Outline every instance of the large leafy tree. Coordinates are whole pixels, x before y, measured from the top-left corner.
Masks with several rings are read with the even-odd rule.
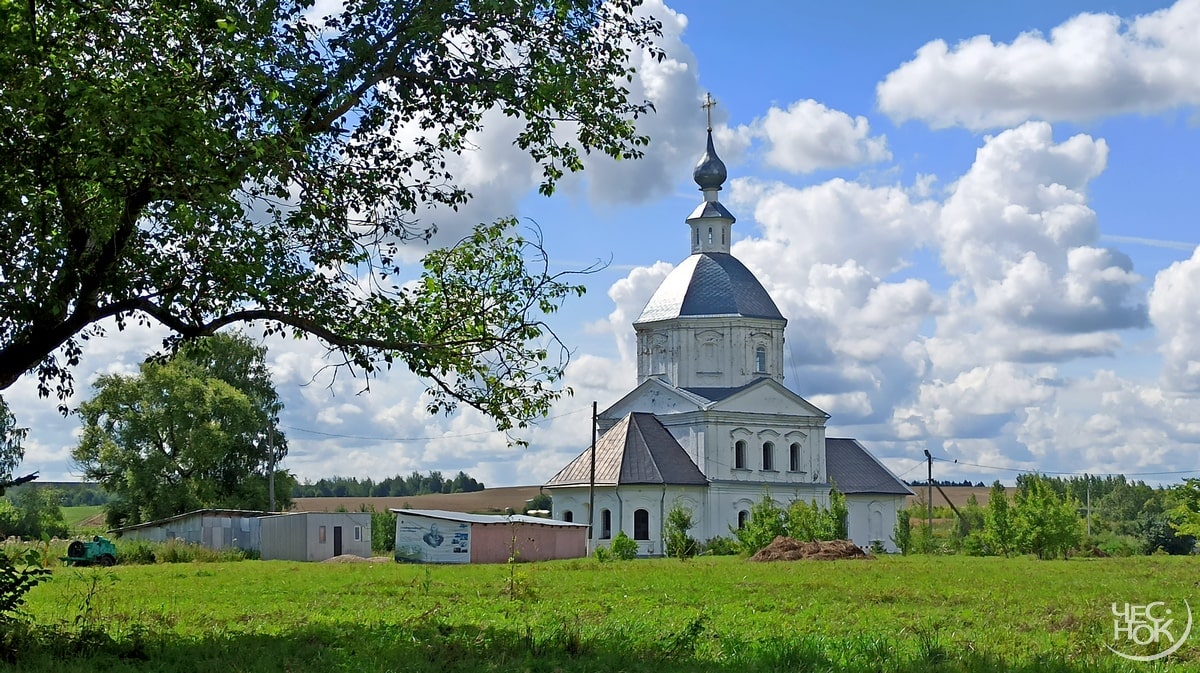
[[[105,375],[96,380],[94,397],[79,407],[85,429],[72,456],[87,479],[94,480],[118,498],[107,506],[109,524],[122,525],[166,517],[204,507],[264,510],[268,507],[266,481],[270,469],[286,452],[286,441],[274,426],[280,406],[263,361],[264,350],[242,336],[221,334],[188,344],[169,360],[144,362],[137,376]],[[290,480],[277,488],[286,507],[292,485]]]
[[[15,477],[14,471],[20,463],[24,455],[24,449],[22,443],[28,432],[28,428],[18,427],[16,419],[5,402],[4,398],[0,395],[0,496],[5,493],[6,488],[33,480],[37,477],[36,473]]]
[[[34,371],[43,395],[69,396],[82,341],[102,335],[102,321],[159,323],[173,332],[166,347],[248,321],[297,336],[315,335],[335,353],[334,365],[370,372],[399,361],[429,381],[431,412],[469,403],[508,428],[546,411],[567,356],[543,320],[575,287],[547,271],[540,243],[514,235],[509,221],[482,226],[457,247],[428,255],[420,283],[392,284],[403,269],[401,245],[431,235],[428,206],[456,207],[470,198],[447,169],[447,157],[466,150],[488,111],[497,110],[524,124],[512,140],[541,165],[545,194],[590,151],[634,159],[646,141],[632,124],[650,105],[628,100],[629,49],[653,49],[658,22],[633,15],[637,0],[348,0],[339,14],[315,19],[313,0],[190,0],[177,4],[134,0],[0,2],[0,154],[0,364],[0,391]],[[129,382],[105,379],[115,392]]]

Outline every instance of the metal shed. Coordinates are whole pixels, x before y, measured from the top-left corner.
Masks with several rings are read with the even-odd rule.
[[[363,512],[299,512],[264,517],[260,520],[261,542],[261,559],[267,560],[320,561],[346,554],[368,558],[372,556],[371,537],[371,514]]]
[[[260,539],[259,520],[267,513],[254,511],[219,509],[203,509],[158,520],[110,530],[109,532],[127,540],[139,540],[161,543],[174,539],[216,550],[234,547],[249,551],[259,549]]]
[[[502,563],[514,558],[519,561],[536,561],[582,557],[587,555],[587,525],[520,515],[485,515],[433,510],[391,509],[397,516],[395,559],[400,562],[445,563]]]

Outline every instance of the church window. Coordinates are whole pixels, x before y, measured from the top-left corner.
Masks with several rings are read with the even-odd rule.
[[[600,539],[611,539],[611,511],[608,509],[601,509],[600,534]]]
[[[765,346],[759,345],[755,351],[755,373],[765,373],[767,370],[767,363],[766,350]]]
[[[694,231],[694,244],[698,246],[700,243],[700,233],[699,228],[695,228]]]
[[[750,517],[748,510],[742,510],[738,512],[737,519],[737,528],[740,530],[744,528],[749,521]]]
[[[721,242],[723,246],[726,242],[726,229],[722,226],[721,233]]]
[[[798,443],[792,443],[790,446],[790,452],[789,470],[795,472],[800,471],[800,463],[801,445]]]
[[[573,513],[570,509],[563,512],[563,521],[568,522],[573,522]]]
[[[708,233],[708,242],[710,245],[712,244],[714,239],[713,234],[713,229],[709,226]]]
[[[765,442],[762,446],[762,470],[774,470],[774,444],[770,442]]]
[[[645,509],[637,509],[634,513],[634,540],[649,540],[649,512]]]
[[[735,443],[734,452],[734,469],[746,469],[746,442],[741,440],[740,440]]]

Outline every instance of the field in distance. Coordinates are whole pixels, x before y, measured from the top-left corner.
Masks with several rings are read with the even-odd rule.
[[[460,512],[491,513],[504,512],[506,507],[517,513],[523,512],[527,501],[542,492],[539,486],[520,486],[514,487],[486,488],[480,491],[461,493],[420,495],[397,497],[334,497],[294,498],[292,511],[336,511],[340,508],[351,511],[374,507],[375,511],[385,511],[390,508],[437,509]]]
[[[1113,643],[1113,606],[1162,600],[1180,608],[1180,621],[1169,627],[1176,639],[1182,637],[1182,600],[1200,606],[1194,557],[1147,557],[1039,561],[1028,559],[916,556],[857,561],[755,563],[733,556],[602,563],[587,559],[531,564],[440,566],[260,562],[134,566],[99,569],[55,568],[52,580],[30,592],[27,612],[42,629],[13,642],[11,658],[0,657],[0,671],[290,671],[298,673],[336,671],[633,671],[674,672],[829,671],[914,673],[918,671],[1130,672],[1200,669],[1200,637],[1194,636],[1164,663],[1127,662],[1104,647]]]

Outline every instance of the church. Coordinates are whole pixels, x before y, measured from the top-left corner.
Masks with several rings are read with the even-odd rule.
[[[691,512],[697,524],[688,534],[699,541],[727,535],[748,521],[752,505],[767,494],[783,508],[796,499],[827,505],[832,486],[847,496],[849,538],[864,548],[877,541],[890,551],[896,550],[891,537],[897,514],[910,490],[855,439],[825,437],[829,415],[784,386],[784,332],[787,321],[753,273],[730,253],[733,215],[717,198],[728,173],[715,151],[709,127],[706,150],[692,174],[704,198],[686,220],[691,253],[663,281],[636,320],[637,386],[598,415],[594,462],[594,514],[589,548],[607,545],[620,530],[636,541],[641,556],[665,554],[664,525],[667,513],[678,504]],[[593,449],[589,447],[544,484],[552,499],[553,518],[587,524],[591,499]]]

